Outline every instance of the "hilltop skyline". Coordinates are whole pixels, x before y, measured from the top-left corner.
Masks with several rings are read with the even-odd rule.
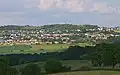
[[[102,26],[119,26],[120,24],[120,1],[118,0],[82,0],[0,0],[0,25],[8,25],[12,24],[21,25],[37,25],[54,24],[64,23],[77,24],[92,24]]]

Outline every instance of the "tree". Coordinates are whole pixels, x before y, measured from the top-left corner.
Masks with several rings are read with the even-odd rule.
[[[18,72],[15,68],[11,68],[9,65],[9,63],[6,57],[1,57],[0,60],[0,75],[17,75],[18,73]]]
[[[11,67],[7,69],[6,75],[17,75],[18,73],[17,69],[15,68],[11,68]]]
[[[9,69],[8,63],[8,59],[7,61],[6,57],[0,57],[0,74],[3,75],[8,75],[6,74],[8,67]]]
[[[114,53],[114,51],[109,51],[111,50],[107,51],[104,51],[102,58],[104,65],[105,66],[113,66],[113,69],[114,67],[117,63],[116,59],[115,55],[116,56]]]
[[[91,58],[93,66],[101,66],[102,65],[102,61],[101,54],[97,52],[96,52],[92,54]]]
[[[119,64],[120,62],[120,50],[119,52],[120,48],[118,44],[98,44],[100,45],[96,45],[96,50],[92,56],[91,60],[92,58],[92,61],[94,61],[100,64],[101,63],[102,65],[102,62],[104,66],[112,66],[114,68],[118,62]]]
[[[108,44],[104,46],[104,49],[103,53],[102,58],[104,65],[112,66],[114,68],[116,64],[120,61],[119,59],[120,51],[119,50],[120,48],[118,44]]]
[[[120,68],[120,50],[118,54],[117,52],[116,58],[117,62],[119,65]]]
[[[42,75],[41,71],[41,67],[40,69],[39,65],[35,64],[29,64],[25,66],[21,71],[21,75]]]

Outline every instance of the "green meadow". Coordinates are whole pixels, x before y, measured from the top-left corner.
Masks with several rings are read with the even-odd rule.
[[[19,53],[17,54],[22,53],[35,53],[46,52],[50,52],[63,51],[63,50],[68,48],[70,45],[64,44],[54,44],[46,45],[48,44],[44,44],[42,45],[15,45],[9,46],[11,45],[4,46],[0,46],[0,53],[3,54],[10,54]]]
[[[17,54],[24,53],[22,54],[31,53],[35,53],[48,52],[58,52],[63,51],[69,47],[69,46],[73,46],[69,44],[42,44],[40,45],[12,45],[0,46],[0,53],[3,54]],[[84,47],[84,46],[88,46],[90,44],[86,43],[78,43],[77,45]]]

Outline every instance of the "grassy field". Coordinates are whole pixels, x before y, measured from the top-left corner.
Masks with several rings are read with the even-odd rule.
[[[118,30],[115,30],[115,32],[120,33],[120,29],[116,29]]]
[[[78,45],[83,47],[88,46],[94,46],[92,44],[88,43],[78,43]]]
[[[28,50],[32,47],[29,45],[11,45],[13,46],[8,45],[6,46],[0,46],[0,52],[1,54],[8,53],[8,54],[11,53],[19,53],[23,50]]]
[[[49,45],[43,44],[45,45],[15,45],[9,46],[11,45],[7,46],[0,46],[0,53],[4,53],[2,54],[6,53],[10,54],[19,53],[39,53],[44,51],[45,52],[50,52],[61,51],[69,47],[71,45],[63,44],[53,44]]]
[[[69,72],[63,73],[53,74],[49,74],[52,75],[120,75],[120,72],[118,71],[79,71],[77,72]]]
[[[45,44],[41,45],[32,45],[31,51],[32,50],[37,50],[35,51],[42,49],[52,52],[52,51],[56,51],[68,48],[70,45],[64,44],[52,44],[46,45],[48,44]]]
[[[25,53],[23,54],[30,53],[36,53],[47,52],[51,52],[62,51],[66,49],[70,46],[72,45],[66,44],[47,44],[49,45],[45,44],[41,44],[43,45],[14,45],[0,46],[0,53],[3,54],[16,54]],[[84,43],[80,43],[77,45],[81,46],[85,47],[83,46],[87,46],[90,44]]]

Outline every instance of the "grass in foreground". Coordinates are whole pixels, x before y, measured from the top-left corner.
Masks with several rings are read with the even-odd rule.
[[[69,72],[63,73],[51,74],[49,75],[120,75],[120,72],[118,71],[80,71],[76,72]]]

